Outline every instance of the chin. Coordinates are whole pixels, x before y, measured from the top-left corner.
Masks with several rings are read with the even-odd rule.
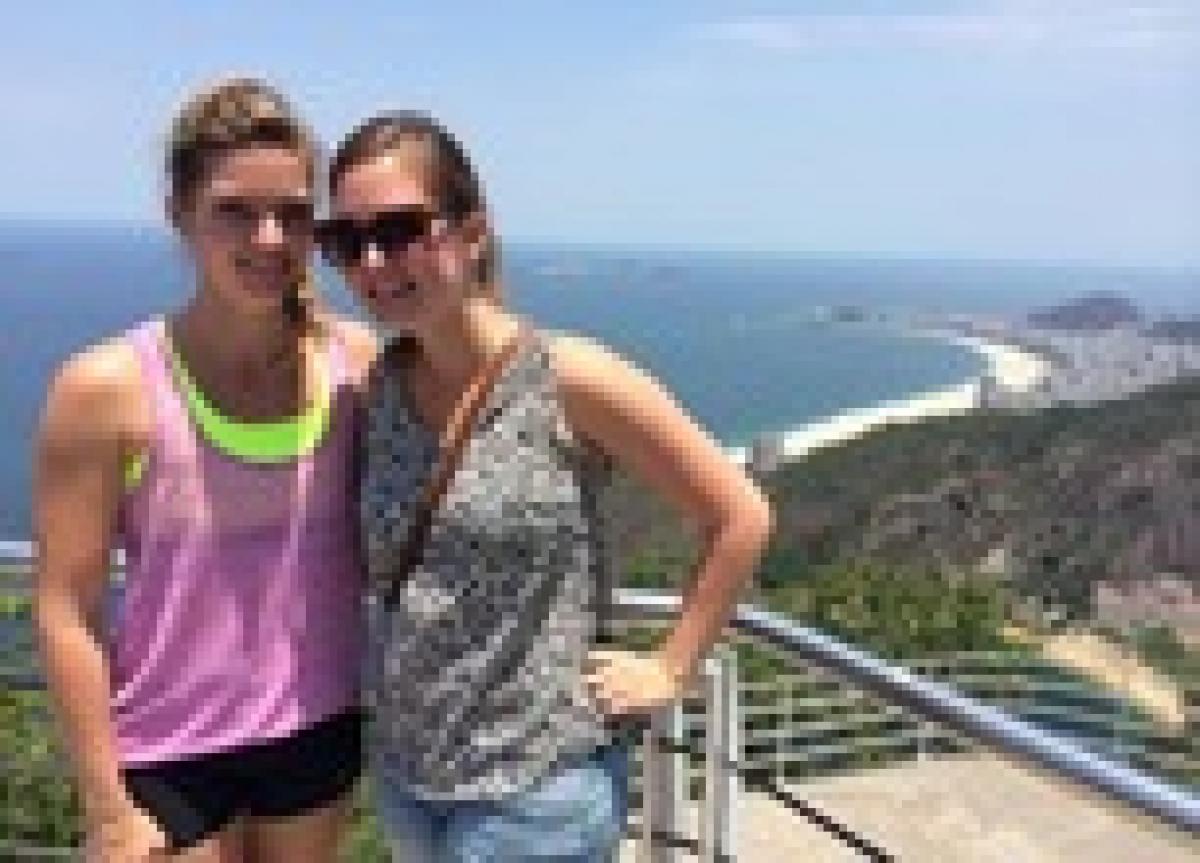
[[[268,317],[273,314],[282,314],[282,301],[280,292],[272,293],[248,288],[237,291],[231,298],[236,308],[245,314],[263,318]]]
[[[242,279],[238,285],[241,293],[255,302],[270,301],[278,302],[291,287],[291,283],[285,279],[273,279],[267,280],[253,279]]]
[[[424,316],[419,308],[412,302],[385,301],[373,304],[378,318],[390,326],[411,328],[415,325],[419,325]]]
[[[377,319],[383,326],[392,331],[397,333],[410,334],[415,335],[420,328],[414,320],[409,316],[383,315],[376,315]]]

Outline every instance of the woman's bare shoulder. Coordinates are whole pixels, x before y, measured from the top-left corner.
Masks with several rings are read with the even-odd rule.
[[[619,387],[631,378],[649,379],[648,373],[610,347],[590,336],[573,331],[556,329],[542,329],[542,334],[546,344],[553,368],[560,384],[570,392],[578,393],[582,391],[604,391]]]
[[[138,362],[133,346],[126,336],[114,336],[86,347],[68,356],[59,366],[54,376],[52,386],[70,397],[84,399],[119,398],[137,390],[139,375]]]
[[[374,363],[380,349],[380,339],[373,329],[363,322],[343,316],[327,313],[323,322],[339,339],[346,349],[355,376],[361,378],[367,373]]]
[[[42,419],[43,435],[51,434],[57,437],[93,437],[114,435],[123,438],[140,426],[141,415],[141,376],[135,351],[127,336],[119,335],[90,345],[70,355],[58,366],[51,379]]]

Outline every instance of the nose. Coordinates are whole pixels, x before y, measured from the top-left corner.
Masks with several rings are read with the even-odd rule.
[[[255,245],[261,248],[277,248],[284,245],[285,239],[284,231],[279,218],[276,214],[268,212],[258,220],[254,234]]]
[[[364,268],[379,270],[385,264],[385,256],[383,251],[375,241],[368,241],[364,246],[362,258]]]

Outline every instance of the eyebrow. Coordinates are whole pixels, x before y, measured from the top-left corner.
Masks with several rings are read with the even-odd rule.
[[[316,197],[313,190],[304,188],[294,189],[278,193],[256,194],[252,191],[242,191],[229,188],[227,184],[214,183],[212,187],[212,196],[230,198],[287,200],[310,200]]]

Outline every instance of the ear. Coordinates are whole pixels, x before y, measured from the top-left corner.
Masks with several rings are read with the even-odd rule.
[[[486,214],[477,211],[468,215],[460,224],[460,233],[464,242],[467,246],[470,258],[475,261],[479,261],[486,252],[489,239],[488,224]]]
[[[182,232],[185,226],[184,209],[183,202],[173,194],[169,194],[165,197],[164,204],[164,209],[167,220],[176,230]]]

